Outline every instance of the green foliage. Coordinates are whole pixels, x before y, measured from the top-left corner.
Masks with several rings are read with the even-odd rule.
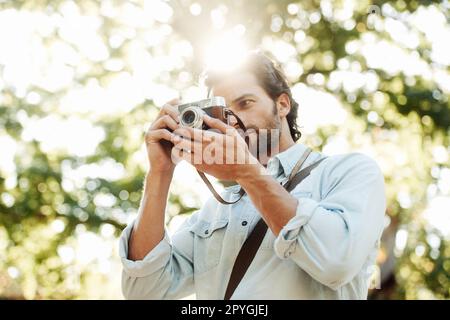
[[[193,1],[184,0],[164,2],[160,17],[142,1],[99,1],[83,0],[78,2],[54,1],[8,1],[0,3],[0,13],[8,11],[39,13],[60,22],[32,31],[34,41],[48,50],[48,61],[57,58],[73,73],[68,84],[41,85],[37,80],[22,87],[3,76],[11,72],[0,57],[0,136],[15,140],[14,169],[0,171],[0,296],[7,298],[73,298],[103,296],[90,292],[112,280],[96,272],[98,260],[82,265],[62,254],[68,248],[75,248],[80,235],[87,232],[98,234],[112,226],[115,234],[109,237],[107,232],[100,237],[112,245],[130,216],[137,212],[146,165],[142,150],[144,128],[156,117],[162,94],[168,88],[184,92],[195,85],[204,65],[203,45],[239,23],[245,27],[245,38],[250,47],[260,46],[276,55],[276,40],[294,49],[294,54],[281,64],[286,70],[289,61],[299,61],[302,71],[291,77],[292,85],[303,83],[309,87],[336,97],[351,116],[341,125],[329,125],[318,128],[314,134],[306,134],[302,142],[321,150],[335,137],[342,137],[355,149],[370,149],[385,173],[389,217],[395,231],[385,234],[380,265],[395,255],[394,285],[372,292],[372,298],[450,298],[450,248],[448,236],[430,227],[422,215],[433,196],[450,196],[441,183],[449,169],[448,156],[442,162],[432,151],[439,147],[448,153],[450,120],[448,64],[433,60],[433,47],[426,33],[409,24],[408,16],[426,8],[434,8],[448,19],[448,7],[437,1],[298,1],[197,1],[203,10],[197,15],[191,14]],[[87,120],[104,134],[93,152],[81,155],[70,151],[72,140],[68,140],[66,148],[48,148],[42,138],[28,136],[26,128],[50,115],[63,122],[74,117]],[[432,71],[446,75],[447,88],[434,77],[398,69],[390,71],[370,61],[360,48],[383,42],[396,46]],[[100,104],[106,100],[78,100],[76,110],[61,107],[72,92],[85,88],[105,89],[129,74],[138,78],[144,94],[135,93],[133,87],[114,87],[121,92],[117,111]],[[92,56],[64,26],[74,13],[96,18],[88,23],[98,24],[94,32],[106,52],[104,56]],[[195,205],[185,197],[185,190],[175,187],[169,199],[168,222],[176,214],[190,213],[202,203],[194,198]],[[420,40],[415,48],[400,42],[383,26],[388,19],[401,21]],[[375,84],[349,88],[343,81],[331,86],[337,71],[353,72],[351,76],[362,75],[372,78]],[[404,230],[408,236],[404,248],[398,249],[387,245],[396,235],[397,229]],[[122,173],[117,178],[104,176],[98,172],[106,162]],[[221,13],[225,18],[222,28],[211,28],[211,10]],[[181,53],[179,43],[188,44],[192,52]],[[350,15],[343,19],[338,14],[351,5]],[[384,8],[375,15],[368,14],[369,8]],[[138,97],[132,101],[123,98],[134,94]],[[63,49],[57,54],[51,54],[58,46]],[[302,97],[300,97],[300,120],[302,116]],[[91,168],[89,174],[82,173],[83,168]],[[91,140],[80,132],[80,139]],[[371,37],[374,41],[368,44],[364,41]],[[83,109],[90,102],[95,107]],[[64,136],[64,131],[53,134]],[[103,205],[102,198],[110,202]]]

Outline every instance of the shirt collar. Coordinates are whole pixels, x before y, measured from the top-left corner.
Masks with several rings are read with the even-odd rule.
[[[277,154],[269,160],[267,168],[271,172],[278,172],[281,168],[283,171],[285,176],[288,176],[292,171],[295,165],[302,154],[306,151],[307,147],[303,144],[297,143],[292,146],[286,150],[282,152]]]

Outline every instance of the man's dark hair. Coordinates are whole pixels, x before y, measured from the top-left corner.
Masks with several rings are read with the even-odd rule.
[[[212,69],[208,70],[204,73],[204,80],[205,84],[209,90],[225,76],[238,73],[249,72],[255,75],[260,85],[271,98],[275,102],[278,97],[284,93],[288,95],[291,107],[290,113],[286,116],[291,135],[294,141],[296,141],[301,137],[301,133],[297,124],[296,121],[298,113],[298,104],[293,98],[287,79],[276,62],[265,54],[259,52],[250,52],[240,64],[237,68],[231,71],[219,72]]]

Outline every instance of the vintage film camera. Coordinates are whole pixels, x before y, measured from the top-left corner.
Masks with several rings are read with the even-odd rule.
[[[180,113],[180,124],[183,126],[199,129],[206,130],[210,128],[203,121],[203,115],[206,114],[211,117],[216,118],[226,123],[229,113],[228,109],[226,106],[225,99],[222,97],[217,96],[194,102],[184,104],[177,106]]]
[[[225,99],[219,96],[215,96],[210,98],[185,104],[178,105],[177,107],[180,113],[180,124],[183,126],[199,129],[206,130],[210,129],[208,125],[203,121],[203,115],[208,114],[211,118],[216,118],[229,125],[231,117],[234,117],[236,121],[236,125],[245,132],[246,128],[241,119],[230,109],[226,106]],[[233,202],[228,202],[221,198],[203,172],[197,170],[200,176],[217,200],[224,204],[230,204],[235,203],[240,200],[243,195],[243,189],[241,189],[239,198]],[[245,142],[249,144],[248,136],[245,136]]]

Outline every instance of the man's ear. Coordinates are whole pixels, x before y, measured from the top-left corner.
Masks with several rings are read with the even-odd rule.
[[[282,93],[277,99],[276,103],[278,111],[280,118],[285,118],[289,113],[291,109],[291,105],[289,97],[287,93]]]

